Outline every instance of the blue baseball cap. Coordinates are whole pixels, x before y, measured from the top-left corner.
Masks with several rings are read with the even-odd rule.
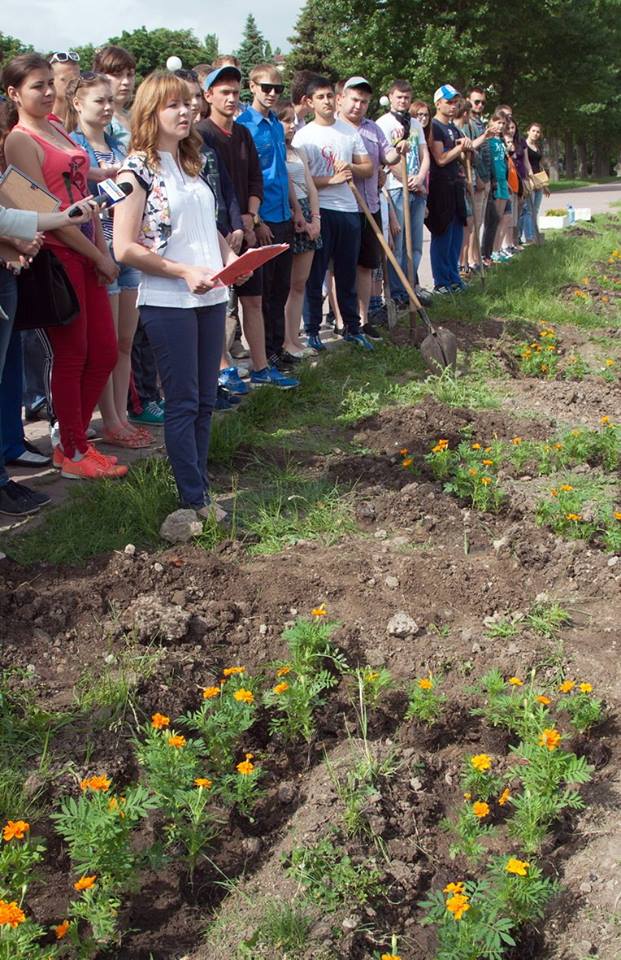
[[[235,77],[239,81],[241,81],[242,77],[241,71],[232,64],[227,64],[217,68],[207,75],[203,84],[205,90],[210,89],[223,74],[229,74]]]
[[[439,87],[434,94],[434,104],[437,104],[441,99],[445,99],[448,101],[454,99],[460,95],[458,90],[450,84],[446,84]]]

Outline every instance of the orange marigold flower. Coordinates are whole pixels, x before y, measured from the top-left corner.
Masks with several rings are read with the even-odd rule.
[[[202,693],[203,699],[212,699],[220,696],[221,692],[221,688],[215,685],[204,688]]]
[[[437,454],[444,452],[447,448],[447,445],[443,445],[442,442],[438,442],[433,448],[432,446],[432,453]]]
[[[284,681],[272,687],[275,694],[281,694],[285,692],[285,691],[289,689],[289,684]]]
[[[254,754],[250,752],[246,752],[245,754],[245,758],[246,760],[250,760],[254,758]]]
[[[494,461],[491,459],[483,459],[482,461],[483,465],[488,466],[493,465]]]
[[[315,608],[311,610],[311,615],[318,617],[322,617],[327,616],[327,610],[323,602],[320,606]]]
[[[74,883],[74,889],[79,892],[84,890],[91,889],[95,885],[96,881],[96,875],[89,876],[84,876]]]
[[[584,682],[579,684],[579,690],[583,693],[591,693],[593,689],[592,683]]]
[[[124,819],[126,815],[121,808],[125,804],[126,800],[125,797],[119,797],[118,799],[115,797],[111,797],[108,802],[108,809],[112,812],[118,812],[120,818]]]
[[[168,727],[170,723],[170,718],[167,716],[157,712],[152,715],[151,722],[152,727],[158,730]]]
[[[484,485],[486,486],[490,485],[492,481],[490,477],[486,476],[482,477],[480,482]]]
[[[291,669],[289,666],[286,665],[281,667],[276,671],[276,677],[281,677],[286,675],[290,673]]]
[[[570,513],[566,514],[566,519],[571,522],[578,522],[582,521],[582,515],[574,513]]]
[[[481,448],[481,444],[479,443],[475,443],[471,444],[471,449],[476,450],[480,450]]]
[[[521,686],[523,685],[523,681],[519,678],[517,676],[513,676],[508,679],[508,684],[515,686]]]
[[[485,772],[490,770],[492,765],[492,758],[486,754],[478,754],[480,755],[475,755],[470,758],[470,762],[472,767],[479,772]]]
[[[413,462],[413,460],[410,456],[402,461],[402,468],[406,469],[412,466]]]
[[[241,688],[234,692],[234,697],[237,701],[246,703],[247,704],[252,704],[254,701],[254,696],[252,692],[247,689]]]
[[[605,415],[600,417],[600,424],[604,425],[608,425],[610,423],[610,419],[609,416]]]
[[[417,683],[420,689],[427,690],[432,690],[434,685],[431,676],[426,678],[417,679]]]
[[[551,496],[556,497],[558,496],[558,489],[554,488],[553,487],[550,491]]]
[[[24,922],[26,918],[24,913],[18,905],[16,901],[9,902],[4,900],[0,900],[0,926],[9,926],[14,929]]]
[[[498,805],[502,806],[506,805],[511,796],[511,792],[510,792],[509,788],[505,788],[498,799]]]
[[[470,476],[476,476],[478,473],[478,469],[473,467],[471,468],[469,468],[468,472]]]
[[[575,680],[565,680],[560,684],[558,689],[562,693],[569,693],[574,689],[575,685]]]
[[[255,768],[254,764],[248,760],[246,760],[237,764],[236,768],[239,773],[244,776],[252,774]]]
[[[522,442],[522,438],[519,436],[517,436],[512,438],[511,443],[514,445],[520,445]]]
[[[615,360],[612,358],[608,358],[605,360],[605,364],[608,368],[609,367],[613,366],[615,364]]]
[[[452,882],[446,885],[442,892],[446,893],[463,893],[464,889],[464,882],[460,882],[462,881],[456,883]]]
[[[470,909],[470,904],[466,895],[460,893],[456,893],[446,901],[446,909],[453,914],[453,918],[457,921],[461,920],[465,912]]]
[[[30,826],[26,821],[20,820],[16,821],[8,820],[2,831],[3,839],[8,842],[14,839],[21,840],[25,839],[25,834],[30,830]]]
[[[558,748],[561,742],[561,734],[554,728],[545,728],[541,733],[539,739],[539,745],[546,748],[550,751],[553,751]]]
[[[506,864],[505,868],[506,872],[519,876],[526,877],[530,865],[528,862],[515,858],[510,858]]]
[[[112,781],[103,774],[101,775],[95,775],[89,778],[84,779],[80,782],[80,786],[83,791],[89,790],[89,789],[95,792],[106,792],[110,787]]]
[[[211,779],[203,777],[199,777],[194,779],[194,784],[199,788],[206,789],[210,789],[214,783]]]
[[[401,456],[403,457],[407,456],[409,452],[408,448],[403,448],[399,450]]]
[[[401,959],[400,955],[399,955],[384,953],[383,955],[382,953],[380,960],[401,960]]]
[[[482,819],[489,815],[490,811],[489,805],[485,802],[481,801],[476,801],[472,806],[472,810],[474,814],[477,818]]]
[[[564,446],[562,442],[557,442],[553,444],[554,449],[560,450]]]
[[[569,484],[565,484],[561,485],[560,490],[565,492],[569,492],[574,490],[573,486]]]
[[[539,695],[535,697],[536,701],[542,704],[547,706],[548,705],[552,702],[550,698],[544,695]]]
[[[614,518],[619,521],[621,521],[621,511],[615,511],[614,514]]]
[[[234,666],[223,669],[223,676],[228,677],[234,675],[241,674],[245,672],[245,667],[241,666]]]
[[[186,738],[182,735],[177,734],[173,734],[168,737],[168,745],[176,749],[185,747],[187,743]]]
[[[57,940],[63,939],[66,935],[70,927],[70,922],[66,919],[59,924],[53,927]]]

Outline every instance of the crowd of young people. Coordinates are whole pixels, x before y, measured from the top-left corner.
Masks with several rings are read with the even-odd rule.
[[[249,76],[250,103],[241,103],[242,73],[234,56],[188,70],[154,71],[135,89],[135,60],[127,50],[109,45],[96,54],[92,70],[81,71],[78,53],[24,54],[6,64],[1,75],[6,101],[2,165],[12,164],[59,199],[61,213],[46,216],[0,209],[0,232],[16,250],[0,269],[0,512],[16,517],[36,511],[48,500],[44,494],[9,480],[6,463],[40,467],[51,461],[66,479],[116,478],[127,474],[127,467],[92,443],[91,417],[98,405],[105,447],[148,448],[154,441],[153,427],[164,425],[166,446],[182,505],[221,519],[221,511],[210,501],[207,466],[211,419],[215,410],[232,410],[252,388],[268,385],[289,391],[299,385],[296,371],[307,356],[323,353],[324,304],[328,296],[336,328],[355,349],[371,351],[386,315],[386,296],[405,306],[409,295],[390,263],[386,277],[383,249],[361,206],[367,208],[424,304],[464,290],[473,271],[507,260],[537,236],[536,220],[542,193],[531,178],[542,169],[541,126],[533,123],[521,138],[509,105],[500,106],[486,121],[486,89],[476,86],[464,98],[450,83],[437,87],[433,112],[405,80],[395,80],[387,92],[389,109],[375,121],[368,116],[375,90],[362,75],[337,83],[307,71],[293,77],[288,100],[280,71],[270,63],[256,64]],[[80,310],[69,325],[46,326],[21,334],[13,329],[19,274],[42,247],[56,257],[77,296]],[[285,252],[226,287],[211,278],[250,248],[287,243]],[[25,440],[21,418],[23,395],[29,416],[45,407],[51,426],[51,459]],[[88,199],[108,177],[125,186],[126,200],[97,217]],[[419,285],[425,224],[429,230],[433,293]],[[26,359],[26,392],[22,384],[22,345]]]

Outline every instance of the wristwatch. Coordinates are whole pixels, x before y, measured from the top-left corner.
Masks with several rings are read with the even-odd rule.
[[[254,213],[252,216],[253,227],[256,228],[262,225],[263,222],[258,214]]]

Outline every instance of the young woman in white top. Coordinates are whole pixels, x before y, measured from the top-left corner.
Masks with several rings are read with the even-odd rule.
[[[237,257],[217,230],[215,196],[203,174],[204,158],[199,151],[203,140],[191,127],[191,97],[186,82],[170,73],[156,72],[148,76],[138,90],[132,112],[132,151],[123,163],[117,182],[131,184],[133,192],[116,207],[114,221],[114,249],[117,259],[141,271],[138,301],[141,320],[153,349],[166,398],[165,441],[182,506],[197,510],[203,517],[210,514],[207,466],[212,411],[215,405],[220,359],[223,346],[227,289],[210,278]],[[223,519],[225,513],[215,508],[216,519]]]
[[[315,251],[321,247],[321,223],[318,194],[306,158],[303,148],[294,148],[291,142],[296,131],[296,114],[292,103],[283,103],[277,112],[284,131],[287,149],[286,162],[290,185],[290,197],[295,214],[295,231],[293,245],[293,258],[289,293],[285,309],[285,335],[283,351],[294,356],[305,355],[306,348],[300,337],[300,330],[305,288],[310,271]]]

